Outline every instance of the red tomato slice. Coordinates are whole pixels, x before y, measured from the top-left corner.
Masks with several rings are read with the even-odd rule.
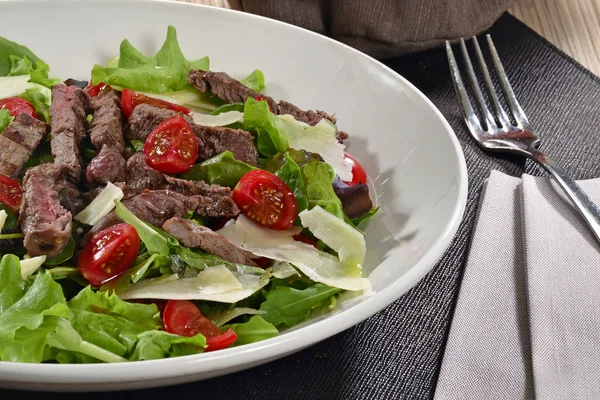
[[[0,202],[6,206],[10,210],[15,213],[19,210],[21,204],[22,196],[22,189],[18,181],[11,179],[10,178],[0,174]]]
[[[237,339],[237,335],[232,329],[228,329],[227,331],[217,336],[207,337],[207,347],[204,351],[206,352],[224,349],[232,345]]]
[[[84,90],[87,92],[90,97],[94,97],[98,95],[101,91],[110,86],[102,82],[96,85],[93,85],[91,79],[89,83]]]
[[[188,124],[180,114],[166,119],[162,122],[150,133],[146,139],[143,151],[146,156],[146,161],[150,166],[163,173],[170,174],[174,174],[187,171],[196,162],[198,155],[198,142],[189,124]]]
[[[31,116],[35,118],[38,118],[34,107],[31,103],[24,99],[19,97],[11,97],[0,100],[0,109],[7,109],[11,115],[11,116],[16,117],[22,114],[26,114]]]
[[[143,94],[134,91],[130,89],[123,89],[122,94],[122,111],[128,119],[136,106],[143,103],[152,105],[157,107],[170,109],[188,115],[191,111],[189,108],[162,100],[149,97]]]
[[[122,223],[110,227],[96,234],[85,247],[80,256],[78,262],[78,268],[86,279],[94,286],[99,286],[116,277],[130,267],[134,261],[138,253],[140,245],[140,238],[134,227],[126,223]]]
[[[192,302],[185,300],[169,300],[164,310],[163,315],[164,328],[167,332],[181,336],[190,337],[201,334],[208,338],[221,335],[218,328],[208,319],[202,315],[197,306]]]
[[[344,182],[351,186],[355,185],[359,182],[365,184],[367,183],[367,175],[364,169],[358,161],[354,157],[347,153],[343,153],[345,154],[344,160],[349,164],[352,165],[352,171],[353,177],[351,182]]]
[[[296,200],[292,192],[285,182],[275,175],[270,172],[263,170],[252,170],[244,175],[236,186],[232,194],[233,199],[244,215],[265,227],[276,230],[284,230],[290,228],[294,222],[297,216],[297,207]]]

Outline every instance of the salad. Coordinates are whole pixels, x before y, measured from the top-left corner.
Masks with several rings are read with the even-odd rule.
[[[259,69],[238,80],[223,72],[210,71],[209,57],[189,61],[181,52],[174,27],[169,26],[164,44],[154,56],[144,55],[125,39],[117,56],[102,65],[93,65],[90,82],[51,77],[49,66],[25,46],[0,37],[0,360],[18,362],[98,363],[149,360],[214,351],[267,339],[316,315],[334,311],[342,294],[369,295],[370,281],[361,275],[366,248],[362,223],[377,212],[369,196],[366,173],[358,161],[344,151],[348,135],[337,129],[335,117],[322,111],[304,110],[284,100],[278,101],[264,94],[265,76]]]

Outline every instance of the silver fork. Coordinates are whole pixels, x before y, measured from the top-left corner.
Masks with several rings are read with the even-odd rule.
[[[493,63],[504,95],[516,124],[512,123],[500,102],[491,80],[490,75],[477,39],[472,37],[479,66],[490,102],[494,111],[494,115],[490,112],[477,81],[476,75],[463,38],[459,41],[465,63],[468,77],[473,91],[472,95],[476,101],[480,111],[484,125],[471,104],[450,44],[446,40],[446,49],[450,68],[456,91],[468,129],[477,142],[483,149],[491,151],[515,153],[525,156],[537,162],[553,177],[580,212],[600,243],[600,210],[582,190],[576,182],[557,164],[536,148],[540,142],[539,136],[533,132],[528,120],[517,100],[498,55],[490,35],[486,35]]]

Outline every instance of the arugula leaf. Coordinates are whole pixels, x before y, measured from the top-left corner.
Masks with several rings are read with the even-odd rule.
[[[202,180],[209,184],[216,184],[233,188],[246,173],[257,168],[236,159],[230,151],[226,151],[195,165],[181,176],[183,179],[194,180]]]
[[[152,57],[145,56],[126,39],[121,43],[117,66],[104,66],[96,64],[92,70],[92,81],[94,85],[103,82],[113,86],[125,87],[135,90],[154,93],[162,93],[182,90],[190,86],[187,79],[189,69],[209,69],[209,60],[207,56],[200,59],[191,61],[186,59],[181,50],[178,42],[176,30],[172,25],[167,28],[167,36],[160,50]]]
[[[36,83],[49,88],[59,83],[61,79],[55,78],[49,78],[49,66],[43,61],[38,59],[35,63],[35,67],[27,56],[20,57],[16,55],[10,55],[11,65],[11,69],[7,76],[31,75],[30,76],[29,82]]]
[[[333,190],[332,183],[335,178],[335,173],[332,167],[324,162],[318,162],[312,161],[301,169],[304,176],[309,206],[311,208],[318,205],[339,218],[343,220],[344,218],[341,201],[337,196]]]
[[[250,74],[246,77],[240,80],[242,84],[258,92],[260,92],[264,89],[265,85],[265,80],[264,75],[262,71],[257,69]]]
[[[331,297],[341,292],[341,289],[331,287],[321,283],[316,284],[303,290],[300,290],[285,286],[279,286],[272,290],[265,293],[266,300],[261,304],[260,311],[266,311],[261,316],[264,320],[271,323],[276,326],[283,324],[287,326],[292,326],[301,322],[308,318],[312,310],[319,307],[328,302]]]
[[[51,258],[45,260],[45,264],[49,266],[56,266],[61,264],[69,260],[73,256],[76,246],[76,242],[71,235],[67,244],[59,254]]]
[[[284,156],[285,160],[285,164],[274,174],[282,179],[292,191],[296,200],[298,212],[299,213],[304,210],[308,209],[308,205],[307,191],[302,172],[300,168],[293,159],[287,151]]]
[[[219,114],[231,111],[236,111],[243,112],[244,110],[244,104],[242,103],[231,103],[229,104],[224,104],[220,106],[211,112],[210,115],[219,115]]]
[[[13,118],[10,113],[7,109],[2,108],[1,110],[0,108],[0,133],[14,120],[14,116]]]
[[[223,329],[233,329],[238,337],[233,346],[237,346],[256,342],[278,336],[279,333],[276,327],[271,323],[266,321],[259,315],[255,315],[248,320],[247,322],[228,325],[223,326]]]
[[[244,112],[244,125],[246,130],[258,133],[257,146],[260,153],[267,157],[272,156],[276,154],[285,152],[288,147],[288,141],[287,136],[278,129],[278,117],[270,111],[267,102],[263,100],[258,101],[250,97],[245,101]]]
[[[119,201],[115,201],[116,205],[115,210],[115,214],[125,222],[131,224],[136,230],[147,249],[150,254],[158,253],[166,255],[170,254],[169,240],[165,233],[153,227],[137,217],[130,211]]]
[[[129,358],[132,361],[150,360],[196,354],[202,351],[206,346],[206,338],[201,334],[191,337],[184,337],[168,333],[169,332],[153,330],[144,332],[138,335],[139,340],[136,346],[133,355]]]
[[[0,76],[7,76],[11,70],[12,66],[11,56],[23,57],[24,56],[33,62],[39,61],[39,58],[25,46],[21,45],[4,38],[0,37]]]
[[[373,206],[367,213],[360,217],[352,219],[351,221],[354,226],[357,227],[363,222],[367,220],[373,216],[379,211],[380,207],[374,208]]]

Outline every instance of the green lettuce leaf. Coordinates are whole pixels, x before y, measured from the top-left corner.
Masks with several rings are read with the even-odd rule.
[[[264,156],[269,157],[279,153],[285,152],[288,147],[288,141],[287,136],[278,129],[278,117],[270,111],[267,102],[263,100],[257,101],[252,98],[248,98],[245,103],[244,110],[244,124],[246,130],[257,133],[257,146],[260,153]]]
[[[21,45],[4,38],[0,37],[0,76],[7,76],[11,70],[12,66],[11,56],[26,57],[33,62],[39,61],[39,58],[25,46]]]
[[[130,211],[119,201],[115,201],[116,205],[115,210],[115,214],[125,222],[132,225],[136,230],[142,241],[150,254],[159,253],[159,254],[168,255],[170,254],[169,240],[167,235],[164,231],[160,230],[141,220]]]
[[[4,210],[7,214],[7,217],[5,221],[3,229],[9,228],[10,229],[16,227],[18,220],[18,215],[17,215],[10,210],[4,204],[0,204],[0,210]],[[0,311],[1,313],[1,308]]]
[[[0,359],[4,361],[40,363],[54,358],[53,354],[58,350],[63,350],[85,354],[95,359],[110,362],[125,361],[122,357],[107,350],[85,341],[81,337],[73,328],[70,322],[71,313],[67,305],[60,285],[54,281],[49,273],[43,272],[37,274],[33,283],[19,279],[21,275],[19,262],[17,257],[13,255],[5,255],[0,262]]]
[[[20,57],[16,55],[10,55],[11,65],[11,69],[7,76],[30,75],[30,82],[39,84],[49,88],[59,83],[61,79],[55,78],[49,78],[49,68],[48,64],[41,60],[35,61],[35,67],[34,65],[27,56]]]
[[[14,119],[15,118],[11,116],[10,112],[6,109],[0,109],[0,134]]]
[[[223,331],[230,328],[234,330],[238,337],[234,345],[237,346],[256,342],[278,336],[279,333],[276,327],[271,323],[266,321],[259,315],[255,315],[246,322],[222,326]]]
[[[122,300],[115,294],[111,294],[107,292],[93,292],[89,286],[68,302],[72,315],[71,320],[73,328],[78,332],[84,340],[110,351],[120,356],[127,358],[131,356],[138,341],[138,335],[146,331],[155,330],[162,327],[162,321],[157,307],[153,304],[147,304],[129,303]]]
[[[76,246],[76,242],[71,235],[69,239],[67,244],[59,254],[51,258],[45,260],[44,264],[50,266],[56,266],[62,264],[67,261],[73,256]]]
[[[276,326],[284,324],[289,327],[302,322],[310,316],[311,311],[329,302],[331,297],[341,292],[341,289],[330,287],[322,283],[318,283],[304,290],[300,290],[285,286],[280,286],[270,291],[265,292],[266,299],[260,307],[260,311],[266,311],[261,316],[264,320]]]
[[[216,184],[233,188],[246,173],[257,168],[236,159],[230,151],[226,151],[193,166],[190,170],[183,174],[182,178],[190,180],[202,180],[209,184]]]
[[[262,71],[257,69],[250,74],[246,77],[240,80],[242,84],[258,92],[260,92],[264,89],[265,85],[265,80],[264,75]]]
[[[50,119],[49,110],[51,102],[51,90],[43,86],[37,86],[37,85],[32,88],[25,90],[26,91],[18,96],[21,97],[30,102],[34,107],[38,116],[43,116],[45,121],[49,123]]]
[[[360,217],[352,219],[351,221],[354,226],[357,227],[363,222],[369,219],[377,213],[380,207],[374,208],[373,206],[367,213]]]
[[[141,333],[133,354],[129,360],[134,361],[149,360],[182,356],[196,354],[203,351],[206,346],[206,338],[201,334],[191,337],[184,337],[168,333],[164,331],[158,331],[148,331]]]
[[[287,151],[285,154],[285,163],[275,174],[285,182],[292,191],[295,197],[297,205],[298,213],[304,210],[308,209],[308,203],[307,192],[302,172],[300,168]]]
[[[145,56],[126,39],[121,43],[117,67],[109,66],[95,65],[92,70],[92,81],[94,85],[103,82],[113,86],[124,87],[144,92],[161,93],[180,91],[190,86],[187,79],[187,75],[190,69],[209,69],[209,60],[206,56],[197,60],[187,60],[181,50],[177,38],[176,29],[172,26],[168,26],[167,36],[160,50],[152,57]]]
[[[333,190],[332,183],[335,178],[335,172],[331,166],[323,162],[318,162],[312,161],[302,168],[302,172],[304,177],[306,188],[309,206],[311,208],[318,205],[339,218],[343,220],[344,218],[341,201],[337,196]]]

